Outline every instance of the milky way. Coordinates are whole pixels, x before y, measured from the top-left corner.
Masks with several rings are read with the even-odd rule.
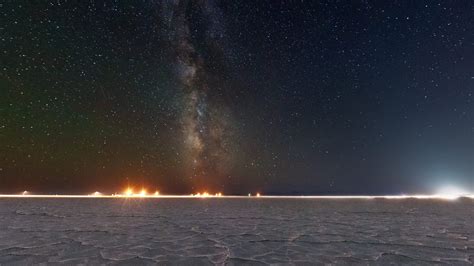
[[[212,1],[170,1],[163,4],[162,8],[164,21],[167,26],[175,60],[174,65],[175,72],[180,84],[179,88],[183,91],[181,102],[182,107],[181,118],[181,123],[183,135],[183,150],[186,155],[184,167],[187,177],[191,179],[193,184],[198,187],[215,185],[219,183],[219,179],[226,175],[231,162],[230,143],[230,137],[232,133],[230,121],[231,119],[229,110],[222,101],[223,89],[213,81],[219,79],[218,75],[214,74],[217,66],[224,64],[222,55],[223,49],[221,44],[223,40],[224,32],[222,28],[221,12]]]
[[[125,186],[148,187],[170,194],[188,194],[203,191],[245,195],[258,192],[265,194],[430,194],[443,186],[472,191],[474,187],[474,98],[473,1],[410,1],[317,1],[149,0],[138,1],[2,1],[0,12],[0,193],[17,193],[26,190],[36,193],[81,194],[97,191],[111,193],[122,191]]]

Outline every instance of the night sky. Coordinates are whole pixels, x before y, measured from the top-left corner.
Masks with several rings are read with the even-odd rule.
[[[428,193],[448,184],[474,192],[474,5],[472,1],[324,1],[178,1],[59,1],[3,1],[0,8],[0,193],[14,193],[25,190],[44,193],[88,193],[94,191],[114,193],[128,185],[159,190],[163,193],[188,193],[205,190],[230,194],[264,193],[269,194],[379,194]]]

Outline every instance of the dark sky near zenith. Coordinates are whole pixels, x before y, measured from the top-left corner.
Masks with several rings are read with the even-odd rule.
[[[127,185],[156,188],[165,193],[188,193],[204,190],[241,194],[259,191],[268,194],[377,194],[424,193],[448,184],[474,191],[474,5],[472,1],[194,1],[59,1],[5,1],[0,4],[0,193],[11,193],[26,190],[45,193],[88,193],[96,190],[111,193],[120,191]]]

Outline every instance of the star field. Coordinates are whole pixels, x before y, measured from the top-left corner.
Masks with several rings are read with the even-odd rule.
[[[474,191],[474,5],[469,1],[450,2],[434,1],[373,3],[366,1],[356,3],[324,1],[183,1],[92,2],[74,3],[67,1],[33,3],[9,2],[0,4],[0,170],[1,192],[38,191],[50,193],[103,191],[113,193],[128,184],[158,188],[165,193],[188,193],[205,188],[226,193],[244,194],[255,191],[276,194],[372,194],[430,192],[437,186],[451,183]]]

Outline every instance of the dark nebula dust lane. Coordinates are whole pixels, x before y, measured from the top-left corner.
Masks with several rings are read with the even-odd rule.
[[[232,122],[231,113],[223,101],[225,91],[216,80],[220,79],[215,68],[226,64],[223,55],[224,29],[221,11],[213,1],[185,1],[171,1],[162,3],[163,18],[170,32],[170,44],[172,48],[174,59],[173,66],[179,82],[179,88],[182,92],[182,99],[181,124],[183,135],[183,144],[185,175],[195,188],[202,188],[219,189],[223,184],[222,179],[227,175],[232,162]]]

